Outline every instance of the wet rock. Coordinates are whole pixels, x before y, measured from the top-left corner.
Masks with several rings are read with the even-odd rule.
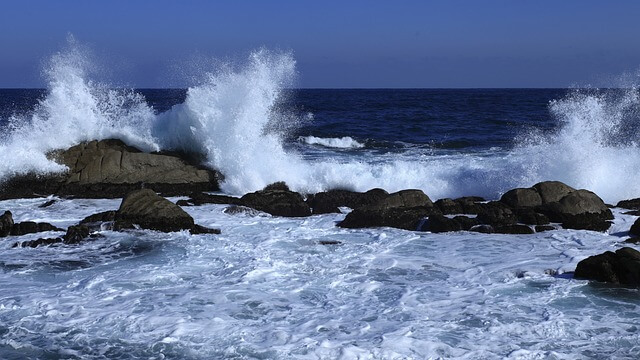
[[[495,233],[506,234],[534,234],[535,232],[532,228],[526,225],[518,224],[511,224],[509,225],[503,225],[495,227],[494,230]]]
[[[283,191],[291,191],[287,184],[285,182],[281,181],[267,185],[263,190],[266,191],[274,190]]]
[[[64,242],[62,238],[40,238],[36,240],[34,240],[14,243],[12,246],[14,248],[20,247],[25,248],[29,247],[31,248],[35,248],[39,246],[50,245]]]
[[[0,217],[0,237],[4,237],[8,236],[11,232],[14,222],[12,217],[12,213],[9,211],[5,211]]]
[[[502,202],[493,201],[488,203],[482,204],[478,204],[479,206],[478,214],[477,219],[482,223],[491,225],[495,227],[497,226],[508,225],[513,224],[517,222],[517,218],[512,209]]]
[[[50,200],[40,205],[39,204],[39,208],[45,208],[50,206],[56,203],[58,201],[54,199],[53,199],[51,200]]]
[[[557,181],[546,181],[535,184],[533,187],[537,192],[540,196],[543,204],[551,203],[556,202],[575,190],[575,189],[561,182]]]
[[[480,224],[480,221],[477,219],[459,215],[460,216],[455,216],[453,219],[460,224],[462,230],[469,230],[473,227]]]
[[[142,189],[128,194],[123,200],[115,217],[114,229],[118,230],[135,228],[137,226],[144,229],[148,229],[169,232],[190,229],[194,227],[194,219],[177,205],[158,195],[153,191],[149,189]]]
[[[62,229],[56,227],[48,223],[39,223],[28,221],[25,222],[17,223],[12,226],[10,235],[14,236],[18,236],[27,234],[34,233],[49,231],[62,231]]]
[[[459,202],[454,201],[453,199],[447,198],[436,200],[435,205],[442,213],[446,215],[453,214],[460,214],[464,213],[464,209],[463,205]]]
[[[244,206],[236,205],[232,205],[227,207],[222,211],[226,214],[231,215],[236,215],[240,214],[250,216],[269,216],[265,213],[255,209]]]
[[[616,206],[621,208],[633,210],[640,210],[640,198],[634,198],[636,199],[623,200],[618,202]]]
[[[461,205],[463,210],[462,213],[467,214],[478,214],[481,208],[482,202],[486,201],[484,198],[475,196],[469,196],[465,197],[459,197],[453,201]]]
[[[220,229],[210,228],[199,225],[196,224],[189,230],[191,234],[195,235],[198,234],[219,234],[221,233]]]
[[[629,231],[629,234],[633,235],[640,236],[640,218],[638,218],[633,224],[631,227]]]
[[[531,225],[545,225],[550,223],[549,218],[545,215],[537,212],[529,208],[521,209],[516,210],[516,214],[518,221],[524,224]]]
[[[302,196],[298,193],[287,190],[269,190],[265,189],[263,190],[246,194],[239,199],[241,204],[276,216],[295,217],[302,217],[311,215],[311,210],[309,206],[304,200]]]
[[[590,191],[586,190],[576,190],[564,196],[559,201],[547,204],[537,209],[548,216],[551,221],[556,222],[561,222],[564,228],[593,230],[598,231],[604,231],[609,228],[611,224],[608,220],[613,219],[613,215],[610,210],[602,200],[597,195]]]
[[[433,233],[453,232],[462,230],[460,223],[453,219],[442,215],[431,215],[423,227],[422,231],[429,231]]]
[[[639,244],[640,242],[640,237],[632,237],[627,239],[623,242],[627,243],[634,244]]]
[[[218,185],[221,175],[215,171],[190,163],[187,159],[164,154],[144,153],[135,148],[128,146],[121,141],[112,139],[82,143],[65,150],[55,151],[49,154],[50,158],[70,168],[67,173],[51,175],[27,175],[15,177],[5,182],[0,190],[0,199],[32,197],[47,195],[57,195],[83,197],[115,198],[142,187],[149,188],[167,195],[182,195],[195,191],[214,191],[219,189]]]
[[[440,214],[440,212],[433,204],[427,195],[419,190],[404,190],[389,195],[378,202],[374,204],[360,207],[348,214],[345,218],[338,226],[348,228],[385,227],[391,227],[409,230],[416,230],[424,218],[433,215]]]
[[[589,257],[579,262],[574,273],[574,278],[593,280],[615,284],[631,286],[640,286],[640,252],[627,246],[614,252],[608,251],[602,254]]]
[[[339,207],[348,207],[354,209],[364,206],[374,204],[378,202],[389,195],[385,190],[379,189],[373,189],[363,193],[344,190],[330,190],[326,192],[320,192],[309,198],[307,202],[312,209],[314,214],[336,213],[340,212]]]
[[[500,201],[504,203],[513,208],[531,208],[536,207],[542,205],[542,199],[538,191],[534,188],[517,188],[511,190],[507,192],[501,197]]]
[[[205,204],[225,204],[240,205],[242,201],[238,198],[224,195],[210,194],[199,192],[201,193],[192,193],[189,200],[179,200],[176,204],[180,206],[197,206]]]
[[[321,245],[337,245],[342,244],[342,242],[335,240],[320,240],[318,243]]]
[[[80,221],[80,224],[90,224],[97,223],[110,222],[115,221],[115,219],[117,211],[113,210],[109,211],[106,211],[94,214],[84,218],[84,219]]]
[[[77,244],[81,242],[90,236],[90,228],[86,225],[76,225],[74,226],[70,226],[67,230],[66,234],[62,238],[64,244]]]
[[[556,230],[556,227],[549,225],[539,225],[535,226],[535,232],[540,232]]]
[[[494,232],[494,230],[493,226],[485,224],[479,224],[481,225],[477,225],[470,228],[469,231],[474,232],[482,233],[486,234],[490,234]]]

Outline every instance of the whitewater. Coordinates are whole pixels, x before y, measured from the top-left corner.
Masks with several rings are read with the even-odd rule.
[[[227,214],[223,204],[183,207],[200,225],[222,229],[220,235],[191,235],[187,232],[162,233],[144,230],[128,232],[100,231],[105,236],[79,245],[11,249],[13,242],[61,235],[60,231],[0,239],[0,359],[138,359],[418,359],[435,358],[486,359],[634,359],[640,354],[639,303],[638,289],[619,288],[572,279],[571,273],[582,258],[619,248],[636,217],[614,207],[615,223],[606,233],[577,230],[557,230],[529,235],[482,234],[466,232],[435,234],[386,228],[352,230],[335,227],[347,212],[290,219],[255,213]],[[614,90],[576,89],[547,105],[558,126],[548,131],[532,128],[517,129],[511,146],[459,150],[395,141],[384,147],[360,134],[298,135],[295,131],[314,119],[308,111],[284,106],[298,75],[292,54],[260,50],[253,52],[245,63],[204,70],[199,82],[188,88],[185,100],[166,111],[156,111],[138,91],[117,89],[93,80],[94,61],[86,50],[72,41],[68,48],[54,55],[44,69],[49,88],[34,108],[2,118],[0,180],[17,174],[61,172],[65,168],[47,159],[47,152],[88,140],[118,138],[144,151],[179,150],[203,153],[205,164],[223,172],[222,193],[240,195],[281,180],[303,194],[336,188],[364,191],[378,186],[389,191],[420,188],[433,199],[471,195],[497,199],[505,190],[546,180],[560,180],[576,188],[589,188],[610,203],[640,196],[640,185],[635,179],[640,169],[640,153],[637,142],[638,89],[632,86]],[[117,209],[121,199],[61,199],[48,207],[38,207],[50,198],[0,200],[0,210],[11,209],[15,221],[39,221],[65,228],[94,213]]]

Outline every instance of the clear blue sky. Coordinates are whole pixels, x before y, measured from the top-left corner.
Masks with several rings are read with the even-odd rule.
[[[195,58],[237,58],[258,47],[292,50],[297,61],[299,73],[298,87],[563,87],[590,83],[597,86],[609,77],[637,70],[640,65],[640,0],[547,0],[337,1],[247,1],[241,0],[217,1],[111,0],[107,1],[31,0],[3,0],[0,4],[0,87],[40,87],[44,85],[40,72],[44,60],[64,46],[67,33],[71,33],[81,42],[89,45],[107,66],[112,81],[138,87],[161,87],[186,85],[179,69],[189,67]]]

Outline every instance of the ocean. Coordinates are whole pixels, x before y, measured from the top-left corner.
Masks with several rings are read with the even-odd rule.
[[[299,218],[224,213],[225,204],[183,207],[199,224],[222,229],[221,235],[176,233],[101,231],[104,236],[84,244],[12,249],[13,242],[36,239],[43,233],[0,239],[0,358],[5,359],[429,359],[582,359],[634,359],[640,357],[640,294],[637,288],[620,288],[571,278],[577,263],[588,256],[619,248],[636,217],[614,207],[614,225],[605,233],[581,230],[557,230],[528,235],[485,234],[464,232],[434,234],[388,228],[344,229],[335,226],[348,212]],[[431,199],[476,195],[495,200],[514,187],[529,187],[540,181],[558,180],[576,188],[590,189],[609,203],[640,196],[639,93],[636,87],[612,89],[295,89],[295,61],[290,55],[258,51],[243,65],[205,72],[189,89],[123,89],[94,81],[82,53],[71,51],[55,54],[45,69],[48,89],[0,89],[0,181],[17,174],[60,172],[65,168],[45,158],[46,152],[94,139],[118,138],[145,151],[170,150],[196,151],[205,155],[204,163],[223,172],[222,194],[241,195],[281,180],[303,195],[333,189],[365,190],[422,189]],[[121,199],[60,199],[50,207],[39,208],[48,198],[0,200],[0,211],[11,210],[15,221],[48,222],[63,229],[96,212],[117,209]]]

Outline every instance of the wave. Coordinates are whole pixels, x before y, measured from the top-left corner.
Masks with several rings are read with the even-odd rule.
[[[189,88],[185,102],[157,115],[140,95],[131,90],[114,90],[91,80],[91,61],[85,50],[71,39],[68,49],[54,55],[47,68],[48,93],[28,116],[14,117],[0,139],[0,178],[32,171],[41,173],[63,171],[64,167],[46,159],[49,150],[68,147],[84,140],[118,138],[145,151],[164,149],[196,151],[206,155],[206,164],[225,173],[224,192],[240,194],[259,189],[274,181],[286,181],[293,189],[308,193],[334,188],[343,188],[364,191],[377,186],[392,191],[408,188],[420,188],[433,198],[478,195],[494,198],[512,187],[530,186],[538,181],[559,180],[575,187],[591,189],[608,201],[640,196],[640,184],[635,178],[640,171],[640,149],[637,144],[640,102],[637,87],[614,90],[576,90],[548,106],[558,122],[558,129],[554,134],[522,133],[516,140],[517,146],[506,150],[438,155],[428,149],[389,153],[370,152],[310,159],[283,145],[288,136],[306,117],[285,111],[280,106],[288,88],[296,82],[295,61],[290,53],[274,52],[263,49],[253,52],[245,64],[238,66],[228,64],[204,74],[202,82]],[[317,138],[309,136],[303,142],[329,147],[356,148],[363,145],[352,138]]]
[[[329,148],[348,149],[355,149],[364,148],[365,145],[348,136],[339,138],[324,138],[312,136],[307,136],[305,137],[300,137],[299,140],[306,144],[311,145],[318,145]]]

